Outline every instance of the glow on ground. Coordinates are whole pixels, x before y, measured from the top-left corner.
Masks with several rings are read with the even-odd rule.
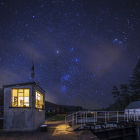
[[[65,124],[61,124],[57,126],[56,127],[52,135],[54,136],[59,135],[64,135],[71,134],[72,133],[72,129],[69,125]]]

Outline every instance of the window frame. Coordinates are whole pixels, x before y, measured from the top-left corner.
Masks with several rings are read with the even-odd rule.
[[[15,88],[11,88],[11,108],[30,108],[30,88]],[[24,99],[25,95],[24,97],[24,90],[29,90],[29,106],[24,106]],[[17,106],[13,106],[13,90],[16,89],[17,91]],[[18,106],[19,102],[18,104],[19,98],[19,93],[23,93],[23,106]],[[21,89],[23,90],[23,92],[18,92],[18,90],[22,90]]]
[[[43,110],[44,108],[44,94],[39,91],[40,90],[35,90],[35,107],[36,109]],[[43,102],[42,107],[37,107],[37,101],[36,96],[36,92],[40,94],[40,96],[41,94],[43,98]]]

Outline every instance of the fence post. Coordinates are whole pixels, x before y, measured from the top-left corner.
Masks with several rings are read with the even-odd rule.
[[[67,130],[67,122],[66,117],[68,116],[65,116],[65,124]]]
[[[96,120],[95,115],[95,111],[93,114],[93,119],[95,125],[95,118]]]
[[[86,111],[85,113],[85,125],[86,123]]]
[[[139,118],[138,120],[138,115],[139,115],[137,111],[136,113],[136,119],[138,122]]]
[[[85,111],[83,114],[83,124],[85,124]]]
[[[126,117],[125,113],[125,111],[123,115],[124,115],[124,122],[125,120],[125,115]]]
[[[105,124],[106,122],[106,111],[105,113]]]
[[[129,111],[128,109],[127,118],[127,123],[129,119]]]
[[[65,125],[66,123],[66,115],[65,117]]]
[[[118,110],[117,113],[117,124],[119,120],[118,115]]]
[[[82,126],[82,111],[80,117],[81,115],[80,119],[81,117],[81,128]]]
[[[88,112],[86,110],[86,123],[87,121],[87,114]]]
[[[98,114],[97,113],[99,112],[96,112],[96,124],[98,120],[97,121]]]
[[[134,122],[135,120],[135,109],[134,112],[134,116],[133,114],[134,118]]]
[[[77,111],[76,113],[76,126],[77,124]]]
[[[109,121],[109,115],[110,115],[108,111],[108,123]]]
[[[74,122],[74,113],[72,116],[72,128],[73,130]]]

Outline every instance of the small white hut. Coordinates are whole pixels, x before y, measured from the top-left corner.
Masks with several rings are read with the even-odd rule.
[[[39,126],[45,122],[45,112],[44,108],[45,96],[45,91],[35,82],[28,82],[26,83],[20,83],[9,85],[7,85],[3,86],[4,92],[4,129],[10,131],[21,131],[36,130]]]

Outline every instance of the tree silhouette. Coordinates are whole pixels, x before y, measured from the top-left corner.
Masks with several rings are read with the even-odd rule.
[[[130,87],[129,91],[132,98],[130,99],[133,101],[135,101],[140,100],[140,59],[139,59],[137,64],[133,71],[132,77],[131,75],[129,82],[130,80],[130,84],[129,87]]]
[[[120,92],[117,87],[118,86],[113,86],[112,93],[112,94],[114,98],[118,98],[120,96]]]
[[[120,87],[120,95],[122,106],[122,108],[125,108],[130,102],[130,100],[131,96],[129,95],[128,86],[125,84],[121,84]]]
[[[113,86],[112,93],[113,97],[115,98],[115,102],[108,107],[107,109],[110,110],[124,110],[129,103],[135,101],[140,101],[140,59],[139,59],[133,71],[133,73],[130,78],[128,87],[126,84],[121,84],[120,87],[120,92],[117,87],[118,86]]]

